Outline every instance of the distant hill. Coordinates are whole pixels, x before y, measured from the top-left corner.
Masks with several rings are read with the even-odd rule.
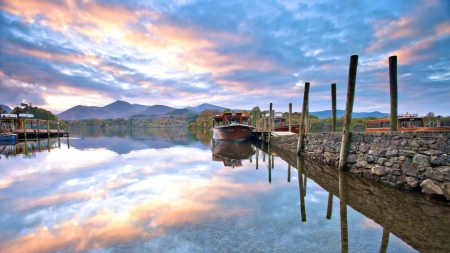
[[[226,109],[226,108],[218,106],[217,106],[210,104],[204,103],[200,105],[195,107],[186,107],[183,109],[188,109],[192,110],[196,112],[201,112],[207,109],[220,110],[222,111]]]
[[[136,104],[132,104],[132,105],[142,111],[146,110],[146,109],[151,106],[146,105]]]
[[[170,107],[162,105],[152,105],[154,106],[150,106],[145,110],[139,113],[149,116],[156,115],[160,115],[165,114],[173,110],[175,110],[175,108]]]
[[[141,110],[132,105],[127,102],[119,100],[103,107],[89,106],[85,106],[79,105],[71,108],[59,114],[58,113],[58,118],[64,120],[75,120],[92,118],[105,119],[126,118],[132,115],[137,114],[141,112]]]
[[[6,111],[8,112],[6,113],[10,113],[12,111],[12,107],[11,109],[10,107],[6,105],[0,104],[0,108],[1,107]]]
[[[372,112],[353,112],[352,115],[353,118],[357,118],[374,117],[381,117],[390,116],[390,114],[388,113],[384,113],[376,111]],[[327,118],[331,118],[332,112],[331,110],[324,110],[326,111],[311,112],[308,114],[314,115],[320,118],[321,119]],[[340,117],[345,115],[345,110],[341,110],[337,109],[336,112],[337,118],[341,118]]]

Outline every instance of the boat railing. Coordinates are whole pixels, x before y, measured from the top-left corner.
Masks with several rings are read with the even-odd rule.
[[[433,122],[432,120],[428,120],[426,123],[426,127],[440,127],[440,120],[437,120]]]

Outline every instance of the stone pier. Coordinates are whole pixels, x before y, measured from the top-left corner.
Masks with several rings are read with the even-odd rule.
[[[381,182],[389,186],[421,191],[427,194],[443,196],[450,201],[450,131],[434,132],[400,132],[366,133],[361,132],[351,133],[350,147],[347,162],[347,169],[351,172],[361,175],[372,180]],[[301,154],[307,159],[317,161],[331,165],[337,168],[339,161],[342,133],[317,133],[305,134],[305,152]],[[273,137],[270,144],[288,152],[297,153],[298,134],[289,136]]]

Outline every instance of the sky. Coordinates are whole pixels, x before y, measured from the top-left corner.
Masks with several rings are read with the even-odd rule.
[[[450,116],[450,1],[440,0],[337,1],[281,0],[248,1],[240,0],[213,1],[181,0],[127,1],[113,0],[0,0],[0,103],[14,107],[26,102],[57,114],[77,105],[103,106],[119,100],[146,105],[164,105],[180,108],[208,103],[228,108],[252,109],[258,105],[263,111],[272,103],[276,111],[289,111],[289,103],[293,103],[293,111],[301,112],[305,82],[310,82],[309,107],[310,112],[331,110],[331,83],[337,83],[337,109],[345,109],[350,56],[359,55],[353,112],[390,112],[389,56],[396,55],[398,60],[398,112]]]

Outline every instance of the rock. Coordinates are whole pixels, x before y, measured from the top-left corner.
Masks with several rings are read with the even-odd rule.
[[[433,159],[431,162],[432,165],[443,166],[450,166],[450,155],[442,155]]]
[[[361,143],[359,147],[359,150],[364,153],[366,153],[370,148],[370,144],[365,143]]]
[[[381,165],[384,165],[387,160],[386,158],[378,158],[377,162],[375,162]]]
[[[350,154],[349,156],[348,154],[347,161],[349,163],[356,163],[357,158],[356,154]]]
[[[411,188],[415,188],[419,187],[420,183],[419,179],[414,177],[406,177],[406,182]]]
[[[432,194],[443,195],[443,191],[442,188],[433,181],[430,179],[425,179],[420,185],[421,189],[422,187],[422,192],[428,194]]]
[[[416,154],[416,152],[412,150],[406,149],[400,149],[399,152],[398,156],[399,154],[399,156],[412,157]]]
[[[431,165],[431,158],[428,156],[420,154],[416,154],[415,156],[414,154],[413,161],[412,159],[413,164],[421,166],[425,166],[426,167]]]
[[[397,149],[389,149],[386,153],[386,157],[389,158],[393,157],[397,157],[399,153],[399,150]]]
[[[447,178],[450,170],[450,168],[438,169],[440,168],[434,168],[428,167],[425,173],[425,176],[434,180],[442,182]]]
[[[382,176],[386,174],[386,170],[384,166],[375,165],[371,170],[371,174],[379,176]]]
[[[412,159],[408,157],[409,158],[406,158],[403,164],[402,169],[404,173],[408,176],[410,176],[419,177],[420,173],[418,169],[414,166],[413,167]]]
[[[443,185],[443,193],[447,200],[450,200],[450,182],[445,182]]]

